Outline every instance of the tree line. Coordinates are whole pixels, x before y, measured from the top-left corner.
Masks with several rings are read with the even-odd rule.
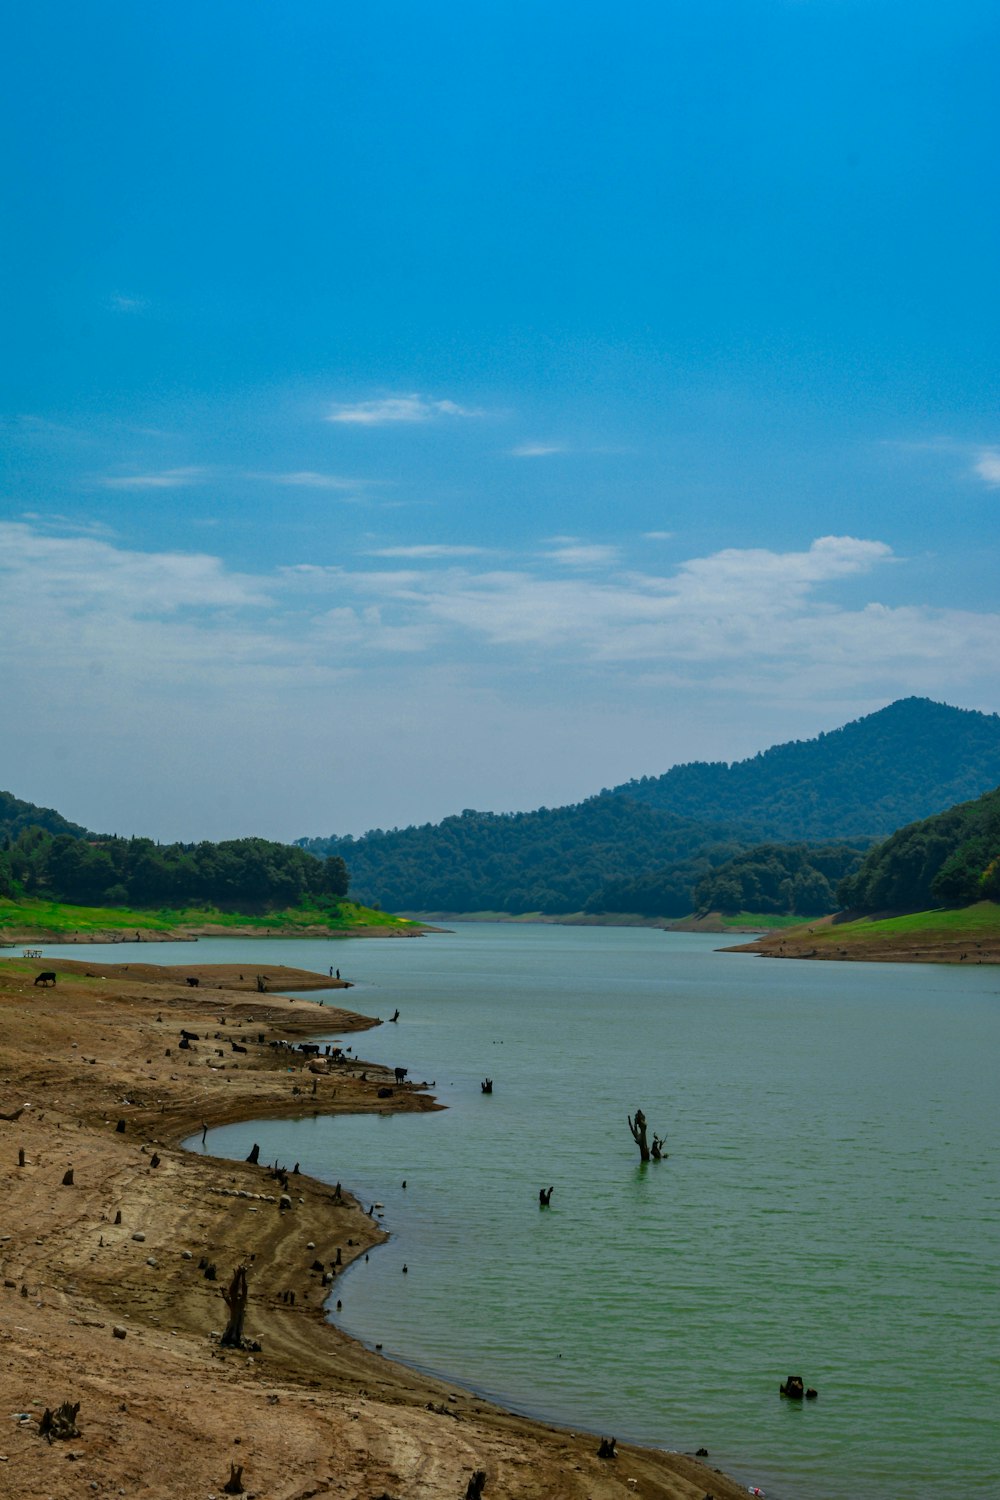
[[[38,825],[4,836],[0,854],[0,897],[37,896],[79,904],[138,907],[204,905],[240,911],[283,909],[311,900],[319,903],[340,901],[348,894],[350,880],[346,864],[339,855],[318,859],[296,847],[256,838],[214,842],[159,844],[148,838],[81,838],[69,833],[53,833]]]
[[[855,873],[846,876],[838,885],[837,900],[844,909],[866,912],[889,910],[921,910],[940,905],[966,905],[982,899],[1000,901],[1000,787],[976,799],[956,806],[938,815],[906,826],[869,852]]]

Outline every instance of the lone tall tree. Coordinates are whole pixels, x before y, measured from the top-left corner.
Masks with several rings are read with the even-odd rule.
[[[221,1291],[229,1314],[228,1323],[220,1341],[223,1346],[242,1348],[243,1330],[248,1297],[247,1274],[247,1267],[241,1264],[235,1268],[228,1288],[224,1286]]]

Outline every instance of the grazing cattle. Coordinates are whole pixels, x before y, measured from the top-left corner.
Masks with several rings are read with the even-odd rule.
[[[200,981],[199,977],[193,976],[188,976],[185,981],[189,987],[199,987]]]
[[[404,1081],[408,1072],[407,1068],[396,1067],[394,1070],[395,1078],[397,1084],[402,1084]]]
[[[34,981],[35,986],[42,985],[48,987],[56,984],[57,976],[54,971],[42,971],[36,977]]]

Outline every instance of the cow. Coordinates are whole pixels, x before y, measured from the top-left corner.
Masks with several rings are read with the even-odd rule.
[[[199,987],[200,983],[199,977],[195,976],[188,976],[185,981],[189,987]]]
[[[41,971],[36,977],[34,981],[35,986],[41,985],[46,987],[55,985],[57,981],[57,976],[55,971]]]
[[[407,1068],[396,1067],[394,1070],[395,1078],[397,1084],[402,1084],[404,1081],[408,1072]]]

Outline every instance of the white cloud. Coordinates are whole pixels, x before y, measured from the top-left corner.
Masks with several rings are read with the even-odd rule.
[[[588,569],[611,566],[619,560],[621,550],[615,546],[598,544],[587,544],[568,541],[546,554],[550,559],[564,566],[575,568]]]
[[[655,530],[649,531],[642,534],[645,540],[664,541],[673,540],[675,533],[670,531]]]
[[[566,445],[555,443],[529,442],[517,446],[510,450],[511,456],[520,457],[542,457],[565,453],[569,451]]]
[[[144,311],[149,306],[146,298],[139,296],[116,293],[110,297],[109,304],[114,310],[126,313],[136,313]]]
[[[463,558],[487,555],[489,549],[471,545],[447,544],[422,544],[391,546],[370,550],[367,555],[387,558],[434,559]]]
[[[463,407],[450,400],[434,399],[415,392],[355,403],[337,404],[329,412],[326,419],[331,422],[365,425],[381,425],[395,423],[421,423],[444,417],[478,417],[484,415],[482,411]]]
[[[364,481],[313,471],[294,471],[283,473],[248,473],[245,477],[252,479],[272,482],[285,486],[344,492],[355,491],[371,481]]]
[[[12,691],[37,692],[78,702],[81,672],[96,674],[126,716],[150,698],[175,698],[185,715],[206,692],[237,716],[267,695],[271,701],[357,672],[404,660],[422,671],[442,669],[548,673],[546,692],[558,699],[569,671],[576,680],[657,683],[732,696],[878,692],[947,695],[961,682],[995,682],[1000,650],[1000,615],[908,604],[891,607],[874,598],[848,607],[836,601],[839,583],[872,574],[897,561],[886,543],[850,537],[821,537],[806,550],[730,549],[687,560],[669,571],[626,574],[616,569],[616,552],[563,539],[562,551],[584,550],[588,571],[567,570],[566,559],[541,553],[520,570],[484,565],[486,550],[441,543],[376,549],[371,556],[421,564],[385,569],[301,563],[256,576],[230,570],[221,558],[204,553],[138,552],[97,536],[58,535],[23,522],[0,524],[0,668]]]
[[[978,451],[974,464],[974,473],[992,487],[1000,486],[1000,448],[983,448]]]
[[[102,476],[98,481],[102,488],[140,491],[151,489],[171,489],[191,486],[203,482],[208,476],[210,471],[206,468],[197,466],[190,466],[152,472]]]

